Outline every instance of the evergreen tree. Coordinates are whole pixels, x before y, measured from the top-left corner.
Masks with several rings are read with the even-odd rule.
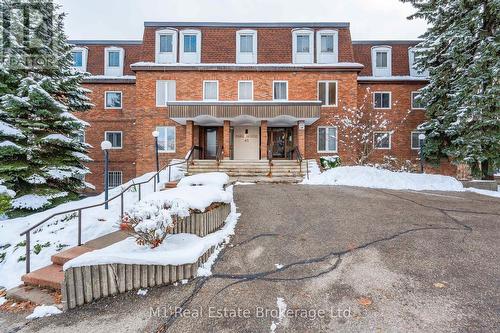
[[[87,124],[74,116],[72,112],[88,110],[91,106],[87,95],[88,91],[79,85],[85,75],[73,69],[71,47],[67,42],[63,25],[64,15],[55,11],[59,8],[53,7],[49,1],[30,1],[29,23],[24,15],[13,15],[7,32],[12,43],[5,51],[2,57],[0,112],[0,181],[4,187],[16,193],[10,204],[14,210],[36,210],[79,197],[78,193],[84,186],[83,177],[88,171],[83,162],[91,160],[86,156],[87,145],[79,140]],[[26,30],[27,22],[30,27],[29,39],[24,33],[21,43],[18,29]],[[7,0],[3,0],[3,6],[9,5]]]
[[[483,178],[490,178],[494,169],[500,167],[500,89],[498,85],[500,74],[500,35],[498,29],[500,18],[500,0],[401,0],[410,3],[418,10],[410,18],[423,18],[430,24],[427,32],[422,36],[424,40],[420,43],[416,66],[421,70],[427,69],[430,73],[430,83],[422,91],[421,98],[427,105],[427,120],[421,127],[426,133],[426,143],[423,151],[427,160],[437,163],[444,157],[449,157],[456,163],[468,163],[474,171],[482,170]]]

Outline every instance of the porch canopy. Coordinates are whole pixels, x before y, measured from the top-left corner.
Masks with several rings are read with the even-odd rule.
[[[230,121],[235,124],[248,125],[265,120],[268,122],[268,126],[293,126],[299,121],[303,121],[305,125],[309,125],[320,118],[321,105],[321,101],[269,101],[261,102],[257,101],[249,102],[222,101],[204,102],[176,101],[174,102],[168,102],[169,117],[180,124],[186,124],[186,121],[194,121],[197,125],[208,126],[222,126],[225,120]]]

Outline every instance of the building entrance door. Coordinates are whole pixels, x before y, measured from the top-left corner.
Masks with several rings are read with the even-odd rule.
[[[210,127],[205,129],[205,158],[208,159],[214,159],[216,158],[217,150],[217,128],[210,128]]]
[[[272,151],[272,157],[285,159],[286,158],[290,158],[290,152],[293,148],[293,132],[292,128],[268,128],[268,146]]]

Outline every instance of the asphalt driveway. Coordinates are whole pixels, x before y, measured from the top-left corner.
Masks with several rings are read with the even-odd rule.
[[[495,331],[500,325],[500,271],[498,258],[500,253],[500,200],[470,193],[419,192],[380,190],[344,187],[289,185],[251,185],[235,187],[235,198],[241,217],[231,244],[221,253],[210,278],[200,278],[183,285],[152,288],[145,297],[130,293],[102,300],[61,315],[27,323],[18,316],[0,314],[0,329],[4,331],[39,332],[157,332],[361,332],[438,331],[442,332]]]

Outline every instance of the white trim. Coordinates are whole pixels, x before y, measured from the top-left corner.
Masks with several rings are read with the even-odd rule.
[[[425,110],[425,106],[424,108],[418,108],[414,107],[414,99],[413,95],[415,94],[419,95],[421,94],[417,91],[412,91],[410,96],[411,100],[411,109],[414,110]]]
[[[176,151],[176,126],[156,126],[155,130],[159,132],[159,128],[173,128],[174,134],[173,140],[174,146],[173,144],[174,148],[173,150],[160,150],[159,148],[158,152],[161,154],[162,153],[175,153]],[[168,144],[168,141],[164,141],[167,142]],[[167,134],[166,132],[165,134]]]
[[[247,101],[253,101],[254,97],[254,85],[252,80],[239,80],[238,83],[238,101],[246,102]],[[240,94],[240,83],[250,83],[251,85],[251,98],[249,99],[241,99]]]
[[[204,80],[203,83],[203,101],[218,101],[219,99],[219,81],[217,80]],[[216,99],[207,99],[206,96],[206,88],[205,84],[208,83],[216,83]]]
[[[123,92],[121,91],[105,91],[104,96],[104,109],[123,109]],[[109,93],[120,93],[120,107],[108,107],[107,104],[107,94]]]
[[[164,29],[158,30],[155,32],[155,62],[159,64],[176,63],[177,61],[177,46],[178,30],[171,28]],[[172,35],[172,52],[160,52],[160,35]]]
[[[388,150],[392,149],[392,131],[374,131],[373,134],[372,138],[373,144],[373,149],[380,150]],[[375,134],[384,134],[387,133],[389,134],[389,147],[376,147],[375,142]]]
[[[72,67],[81,72],[85,72],[87,71],[88,55],[88,49],[85,47],[73,47],[71,51],[72,53],[75,52],[81,52],[82,54],[82,66],[72,66]]]
[[[120,133],[120,146],[118,147],[113,147],[109,149],[123,149],[123,132],[121,131],[105,131],[104,134],[104,140],[107,141],[107,133]]]
[[[419,134],[423,134],[426,132],[422,131],[411,131],[410,136],[410,146],[411,150],[420,150],[420,141],[418,138],[418,146],[419,146],[418,148],[414,148],[413,145],[413,134],[417,133]]]
[[[112,47],[106,47],[105,50],[105,70],[104,75],[109,76],[123,76],[124,59],[124,55],[125,53],[124,48],[111,46]],[[117,67],[109,67],[109,52],[119,52],[119,66]]]
[[[245,29],[243,30],[238,30],[236,33],[236,64],[257,64],[257,58],[258,50],[257,52],[258,42],[258,35],[256,30]],[[253,35],[253,50],[251,53],[247,52],[240,52],[240,39],[241,35]]]
[[[289,99],[288,85],[288,81],[284,80],[273,80],[272,89],[272,97],[273,101],[288,101]],[[285,83],[286,85],[286,99],[276,99],[275,96],[275,83]]]
[[[317,152],[320,153],[337,153],[338,151],[338,127],[336,126],[318,126],[317,129]],[[327,137],[325,139],[325,148],[329,148],[328,145],[328,129],[331,128],[335,128],[336,135],[335,138],[335,143],[336,149],[334,150],[327,150],[329,149],[324,150],[320,150],[319,147],[319,130],[323,128],[327,130],[325,132]]]
[[[292,62],[295,64],[310,64],[314,63],[314,32],[312,29],[304,28],[302,29],[296,29],[292,30]],[[309,35],[309,52],[297,52],[297,35]]]
[[[371,50],[372,66],[372,72],[373,76],[378,77],[388,77],[392,76],[392,47],[390,46],[385,45],[383,46],[373,46]],[[378,52],[386,52],[387,54],[387,67],[385,68],[377,68],[376,65],[376,53]]]
[[[339,52],[338,43],[338,30],[330,30],[324,29],[316,31],[316,62],[320,64],[325,64],[338,63],[338,56]],[[321,52],[321,37],[324,35],[333,36],[333,52]]]
[[[372,103],[373,109],[383,110],[387,110],[392,109],[392,92],[388,91],[375,91],[371,94],[373,95],[373,99]],[[376,107],[375,100],[375,95],[377,94],[389,94],[389,107]]]
[[[319,94],[320,92],[319,87],[320,83],[335,83],[336,89],[335,104],[329,104],[330,102],[330,98],[329,94],[326,94],[328,100],[328,104],[325,104],[321,106],[324,107],[337,107],[338,105],[338,81],[336,80],[319,80],[317,83],[317,97],[319,101]],[[328,89],[327,89],[326,93],[330,90]]]
[[[180,56],[179,62],[187,64],[196,64],[201,63],[201,41],[202,35],[200,30],[190,29],[180,30],[180,41],[179,45],[180,49]],[[185,35],[196,35],[196,52],[184,52],[184,39]]]

